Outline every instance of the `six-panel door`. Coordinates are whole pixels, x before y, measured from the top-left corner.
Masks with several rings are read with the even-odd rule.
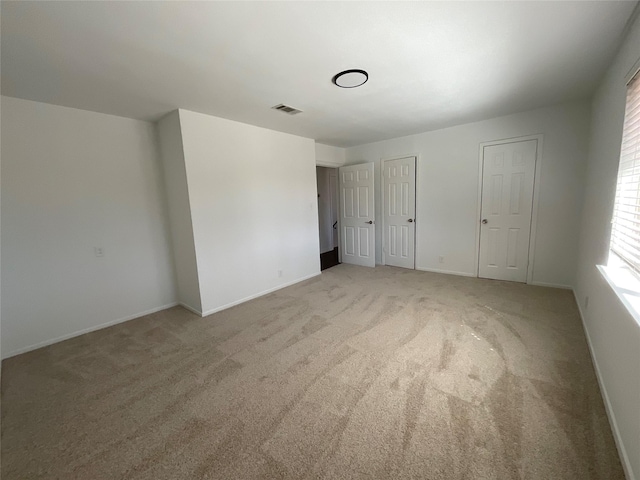
[[[530,140],[483,147],[483,155],[481,223],[479,262],[479,277],[520,282],[526,282],[527,278],[535,170],[535,165],[537,150],[537,140]]]
[[[339,172],[341,244],[341,262],[370,267],[375,267],[375,238],[374,185],[374,164],[369,162],[364,164],[340,167]]]
[[[384,202],[383,208],[384,230],[384,261],[386,265],[415,269],[415,177],[416,165],[415,156],[398,159],[383,161],[383,180]]]

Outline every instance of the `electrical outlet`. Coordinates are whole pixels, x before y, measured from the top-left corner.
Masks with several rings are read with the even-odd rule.
[[[440,256],[438,257],[439,263],[444,263],[444,256]]]
[[[104,248],[102,247],[94,247],[94,253],[96,257],[103,257],[104,255]]]
[[[585,310],[588,309],[589,303],[589,296],[587,296],[589,295],[585,296],[584,302],[584,306]]]

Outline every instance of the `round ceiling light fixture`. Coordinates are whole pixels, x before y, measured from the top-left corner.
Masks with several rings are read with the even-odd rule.
[[[358,69],[349,69],[351,70],[346,70],[335,75],[332,79],[332,83],[339,87],[344,88],[353,88],[358,87],[362,85],[367,82],[368,78],[368,74],[366,71]]]

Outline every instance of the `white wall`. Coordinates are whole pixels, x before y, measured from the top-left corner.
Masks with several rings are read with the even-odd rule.
[[[315,143],[316,164],[320,166],[331,167],[338,167],[345,164],[346,152],[344,148],[336,147],[318,143]]]
[[[316,180],[315,175],[315,148],[313,140],[184,110],[179,111],[202,302],[202,310],[205,315],[248,299],[318,274],[320,270]]]
[[[584,207],[582,215],[577,279],[575,293],[580,305],[594,360],[600,375],[600,381],[609,403],[609,410],[623,455],[629,479],[640,478],[640,327],[596,269],[596,265],[607,263],[611,220],[619,160],[626,96],[625,78],[635,63],[640,59],[640,21],[637,17],[623,44],[596,93],[592,107],[591,140],[587,169]],[[588,309],[584,301],[588,295],[589,299]]]
[[[483,142],[536,134],[544,134],[541,175],[535,257],[533,276],[534,283],[561,286],[573,286],[577,255],[576,250],[588,138],[590,108],[587,101],[564,104],[430,132],[354,147],[346,149],[346,164],[376,161],[376,262],[381,263],[381,231],[380,159],[409,155],[418,155],[416,209],[416,268],[466,275],[475,275],[477,266],[477,248],[479,160],[479,145]],[[444,256],[444,263],[439,263],[438,256]]]
[[[2,138],[2,176],[1,180],[2,228],[2,353],[7,356],[83,332],[159,309],[175,302],[174,278],[165,216],[162,183],[158,162],[154,126],[150,123],[12,98],[3,97],[1,106]],[[94,247],[104,247],[104,256],[99,258],[94,255]]]
[[[1,301],[1,293],[2,289],[1,284],[1,274],[0,276],[0,386],[1,384],[2,362],[1,363],[2,355],[2,339],[1,332],[2,328]],[[1,173],[2,169],[1,162],[2,157],[1,152],[2,136],[0,132],[0,185],[1,187]],[[2,225],[1,216],[1,194],[0,196],[0,239],[2,238],[1,231],[1,223]],[[0,112],[2,108],[2,99],[0,96]],[[1,122],[1,113],[0,116],[0,131],[2,133]],[[0,257],[0,272],[2,271],[1,262],[1,254]],[[1,424],[1,414],[0,417],[0,431],[2,431]],[[1,450],[1,438],[0,441],[0,452]],[[2,250],[0,241],[0,252]],[[1,470],[1,459],[0,461],[0,472]],[[0,404],[1,402],[1,395],[0,393]],[[1,410],[1,404],[0,406],[0,412]]]
[[[177,298],[179,303],[196,312],[202,312],[202,308],[194,239],[189,196],[185,166],[180,119],[176,110],[163,117],[157,124],[162,163],[164,182],[168,203],[168,215],[170,220],[173,257],[177,283]]]

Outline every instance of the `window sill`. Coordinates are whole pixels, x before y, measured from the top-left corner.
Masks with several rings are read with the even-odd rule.
[[[637,323],[640,327],[640,280],[629,268],[618,265],[598,265],[597,268]]]

